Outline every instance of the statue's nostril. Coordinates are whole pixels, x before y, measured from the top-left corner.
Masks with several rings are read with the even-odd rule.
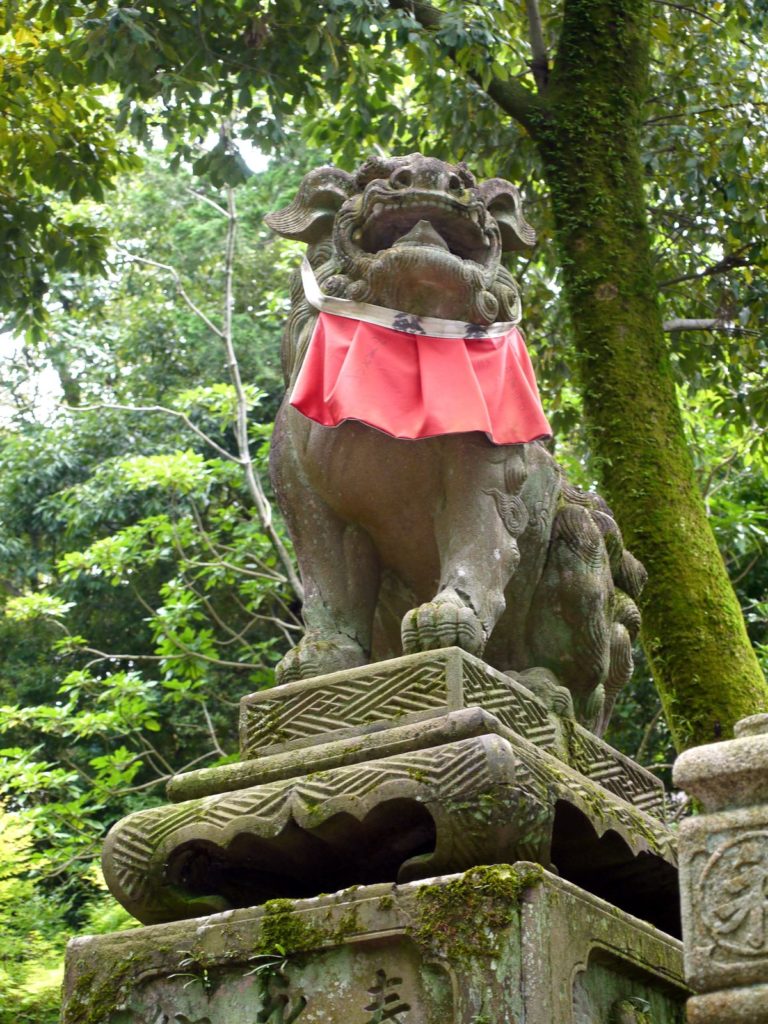
[[[393,187],[398,188],[407,188],[411,186],[413,181],[413,176],[411,171],[407,168],[401,168],[390,177],[390,182]]]

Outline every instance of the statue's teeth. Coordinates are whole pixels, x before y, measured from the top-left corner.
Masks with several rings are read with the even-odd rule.
[[[408,245],[435,246],[448,250],[449,248],[447,244],[429,221],[422,219],[408,232],[397,240],[393,246]]]

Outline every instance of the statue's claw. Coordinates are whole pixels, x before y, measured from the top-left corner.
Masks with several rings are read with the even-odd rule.
[[[300,642],[277,664],[275,671],[275,678],[278,685],[364,665],[368,662],[368,658],[360,645],[346,634],[324,634],[315,630],[307,632]]]
[[[471,654],[481,655],[487,639],[482,624],[472,609],[456,596],[443,596],[422,605],[406,614],[403,619],[401,630],[403,649],[405,654],[454,646],[459,647]]]
[[[551,710],[562,717],[575,718],[573,699],[570,690],[563,686],[552,672],[542,667],[535,667],[521,672],[510,672],[509,675],[523,684]]]

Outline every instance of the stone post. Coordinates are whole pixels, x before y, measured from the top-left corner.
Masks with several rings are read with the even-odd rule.
[[[734,740],[694,748],[684,753],[675,763],[674,782],[699,802],[702,813],[683,822],[680,834],[680,876],[686,980],[696,994],[687,1004],[688,1024],[761,1024],[768,1021],[768,713],[744,719],[736,725]]]

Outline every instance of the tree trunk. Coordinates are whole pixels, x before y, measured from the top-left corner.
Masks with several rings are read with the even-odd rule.
[[[524,119],[538,146],[552,196],[566,293],[574,327],[588,430],[605,494],[623,530],[628,547],[644,562],[650,577],[643,598],[643,641],[678,749],[730,736],[735,720],[768,708],[768,688],[746,633],[744,621],[709,524],[685,440],[657,299],[645,207],[639,138],[648,62],[649,6],[646,0],[566,0],[564,22],[556,60],[546,89]]]

